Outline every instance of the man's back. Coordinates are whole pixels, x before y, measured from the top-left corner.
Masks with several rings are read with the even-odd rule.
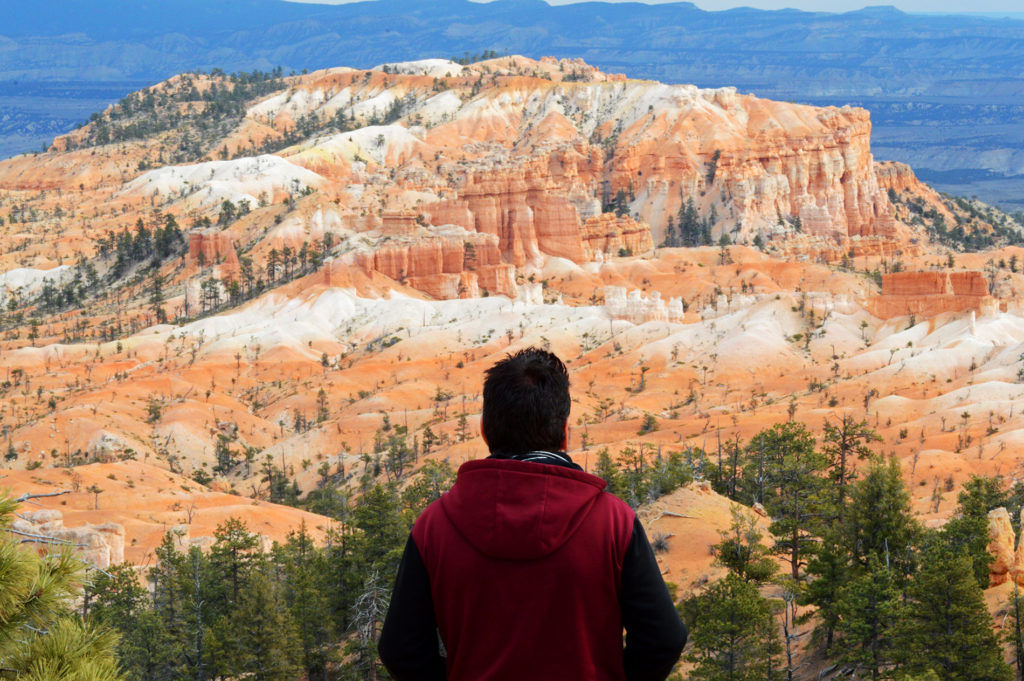
[[[538,348],[527,348],[500,361],[488,370],[483,390],[482,434],[492,456],[462,465],[454,487],[420,516],[406,545],[379,645],[380,658],[396,680],[524,681],[661,681],[667,676],[685,644],[686,631],[675,610],[642,527],[630,508],[604,490],[605,482],[582,471],[567,454],[570,401],[567,367],[554,355]],[[441,657],[438,636],[447,654]]]
[[[633,513],[623,502],[604,492],[602,480],[573,469],[517,461],[485,460],[464,465],[454,488],[422,516],[412,533],[430,578],[438,627],[447,648],[449,679],[569,679],[624,680],[622,664],[622,628],[618,596],[623,559],[632,534]]]

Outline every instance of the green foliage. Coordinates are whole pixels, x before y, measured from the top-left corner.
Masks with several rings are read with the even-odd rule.
[[[992,622],[984,602],[982,591],[974,576],[970,557],[965,553],[951,548],[938,538],[932,538],[922,557],[921,568],[907,587],[907,611],[897,624],[899,641],[897,661],[910,673],[921,674],[932,671],[943,681],[970,679],[974,681],[1010,681],[1013,672],[1002,658],[1002,650],[992,629]]]
[[[825,456],[817,451],[815,440],[803,424],[790,421],[770,427],[756,435],[747,446],[748,460],[744,470],[744,486],[750,496],[764,505],[773,521],[769,529],[775,539],[775,550],[789,562],[792,578],[797,579],[816,543],[815,533],[819,528],[825,502],[823,497],[824,481],[822,474],[826,467]]]
[[[200,73],[185,74],[170,87],[152,88],[129,94],[108,111],[91,116],[78,147],[96,146],[165,134],[164,147],[170,147],[169,157],[160,157],[170,163],[194,162],[217,150],[217,144],[243,119],[248,101],[285,88],[281,70],[279,66],[272,73],[257,71],[227,75],[215,68],[207,77]],[[205,87],[200,81],[206,79]]]
[[[667,226],[665,239],[662,244],[663,247],[691,247],[712,244],[711,229],[717,220],[715,208],[713,207],[708,215],[701,219],[697,211],[693,198],[689,197],[681,206],[674,223],[670,218]]]
[[[379,595],[389,588],[410,527],[392,486],[375,486],[357,504],[351,518],[356,522],[331,533],[327,547],[318,547],[303,526],[283,543],[265,552],[258,537],[235,518],[217,528],[210,552],[178,549],[178,539],[169,533],[156,551],[157,563],[148,573],[152,592],[139,583],[137,573],[129,566],[115,566],[97,579],[90,591],[89,622],[118,628],[121,638],[117,651],[128,679],[170,681],[181,679],[247,678],[268,681],[282,681],[300,678],[334,680],[358,663],[340,654],[355,622],[367,615],[358,606],[367,575],[378,575]],[[386,597],[371,614],[370,639],[362,640],[365,650],[358,664],[366,663],[386,607]]]
[[[722,541],[714,547],[717,562],[744,581],[756,584],[762,584],[772,579],[778,571],[778,566],[770,556],[769,550],[761,542],[762,535],[757,528],[755,516],[742,510],[736,505],[731,508],[732,520],[729,530],[722,533]]]
[[[837,423],[825,422],[822,443],[822,450],[826,458],[829,470],[828,477],[832,484],[831,488],[834,494],[833,511],[836,518],[841,515],[845,505],[848,486],[855,477],[853,467],[856,461],[870,458],[873,453],[868,443],[881,441],[881,437],[863,421],[857,421],[847,413]]]
[[[688,617],[693,645],[686,657],[687,661],[695,665],[688,678],[697,681],[759,681],[781,679],[782,675],[778,668],[778,659],[782,649],[776,624],[770,605],[759,593],[754,585],[744,581],[734,574],[730,574],[714,583],[696,598],[688,609],[692,616]]]
[[[375,570],[389,583],[393,581],[409,529],[409,524],[402,518],[399,494],[395,486],[376,484],[362,496],[353,514],[354,525],[361,531],[355,536],[353,549],[354,559],[359,568],[359,573],[365,575]]]
[[[994,559],[988,548],[988,512],[994,508],[1010,506],[1010,497],[1003,489],[999,480],[990,477],[972,476],[958,496],[959,506],[957,514],[947,522],[942,531],[944,541],[953,549],[966,551],[972,560],[973,572],[980,588],[984,589],[989,587],[989,567]]]
[[[294,619],[288,609],[280,586],[262,569],[253,571],[248,580],[247,587],[230,618],[232,639],[236,652],[234,668],[228,674],[240,676],[248,672],[249,677],[258,681],[287,681],[296,678],[300,670],[300,642]]]
[[[593,474],[603,479],[606,483],[606,489],[613,494],[621,497],[622,489],[622,485],[621,474],[610,454],[608,448],[604,447],[598,453],[596,466],[593,471]]]
[[[841,544],[847,548],[852,563],[860,568],[866,568],[871,555],[894,566],[901,575],[910,575],[915,568],[913,550],[920,535],[920,528],[910,514],[910,497],[903,481],[898,461],[894,457],[887,460],[876,459],[871,462],[862,478],[853,486],[840,530]]]
[[[807,572],[811,578],[803,596],[803,602],[816,605],[821,622],[817,633],[823,637],[826,650],[831,650],[834,634],[840,627],[843,607],[849,616],[851,594],[845,594],[846,605],[842,605],[842,590],[850,584],[864,580],[871,564],[881,564],[891,571],[891,578],[902,588],[916,567],[915,546],[921,530],[910,514],[910,498],[903,482],[898,462],[894,459],[884,460],[874,457],[860,478],[849,487],[849,499],[824,530],[816,552],[809,562]],[[843,621],[842,626],[853,626]]]
[[[70,547],[40,554],[33,548],[22,546],[15,536],[4,533],[0,540],[0,678],[40,681],[119,681],[122,677],[115,660],[116,635],[105,626],[84,623],[72,611],[73,599],[80,594],[81,564],[72,554]],[[0,525],[8,527],[18,504],[8,497],[0,497]]]
[[[839,589],[836,610],[838,617],[836,629],[840,662],[864,670],[864,677],[876,681],[886,677],[886,672],[891,665],[896,646],[894,626],[898,620],[901,604],[897,577],[889,566],[882,562],[876,554],[870,554],[866,568],[861,573],[847,582]]]

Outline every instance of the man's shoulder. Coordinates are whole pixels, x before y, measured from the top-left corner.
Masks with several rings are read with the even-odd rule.
[[[635,512],[627,503],[608,491],[603,491],[597,498],[595,504],[595,510],[612,523],[620,530],[631,534],[634,522],[637,516]]]

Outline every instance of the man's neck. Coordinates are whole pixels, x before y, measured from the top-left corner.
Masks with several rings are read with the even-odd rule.
[[[539,463],[564,467],[582,470],[564,451],[554,452],[542,450],[532,450],[532,451],[511,455],[506,455],[498,453],[494,453],[487,458],[512,460],[535,463]]]

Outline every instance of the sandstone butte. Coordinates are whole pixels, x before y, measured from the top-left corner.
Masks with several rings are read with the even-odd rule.
[[[1024,466],[1022,248],[963,253],[933,239],[921,217],[988,235],[1007,219],[979,204],[949,201],[919,181],[908,167],[872,159],[868,111],[767,101],[735,91],[629,80],[575,61],[508,57],[465,66],[439,60],[358,69],[336,68],[284,79],[243,102],[244,113],[196,126],[209,104],[202,96],[233,87],[228,78],[185,73],[153,87],[154,108],[121,104],[37,154],[0,161],[0,265],[3,301],[0,401],[7,484],[19,493],[76,489],[69,495],[43,499],[35,527],[83,532],[96,553],[144,563],[165,530],[179,528],[182,542],[207,543],[218,521],[236,514],[271,541],[303,524],[320,533],[329,521],[260,500],[266,491],[255,469],[267,459],[308,492],[326,478],[352,486],[376,457],[374,438],[385,422],[404,425],[423,458],[459,463],[486,453],[478,434],[481,372],[506,353],[530,345],[548,346],[567,360],[573,380],[570,453],[590,469],[600,448],[714,452],[719,442],[748,437],[795,412],[815,431],[846,414],[866,420],[884,437],[877,450],[899,456],[920,517],[939,524],[955,509],[957,486],[974,473],[1018,479]],[[688,590],[714,572],[709,547],[729,522],[729,503],[697,483],[663,499],[642,514],[650,530],[675,535],[663,559],[669,580]],[[162,299],[152,303],[152,279],[132,263],[117,282],[108,282],[115,259],[100,252],[108,233],[163,226],[170,215],[184,231],[184,243],[159,266]],[[39,308],[46,281],[66,287],[81,260],[87,289],[73,304]],[[664,247],[689,205],[714,246]],[[226,437],[233,459],[229,472],[214,473],[216,443]],[[109,140],[127,122],[151,132]],[[256,296],[241,295],[261,280],[267,286]],[[257,452],[254,467],[243,463],[245,449]],[[639,434],[648,414],[658,429]],[[427,426],[436,438],[424,452]]]

